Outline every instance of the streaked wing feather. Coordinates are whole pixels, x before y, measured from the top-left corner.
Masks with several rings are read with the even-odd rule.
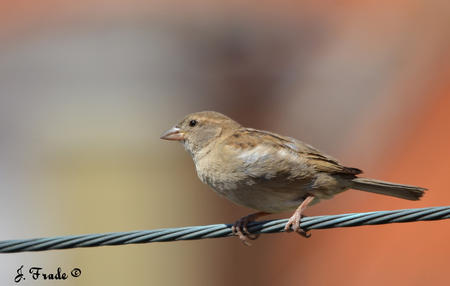
[[[293,138],[282,136],[274,133],[248,128],[243,128],[236,131],[229,139],[227,144],[235,148],[239,148],[245,150],[242,156],[247,156],[246,160],[256,163],[257,160],[264,163],[281,164],[294,164],[296,159],[285,155],[289,152],[300,157],[298,160],[304,160],[316,170],[322,172],[355,175],[362,173],[359,169],[342,166],[333,158],[320,152],[320,151],[309,145]],[[288,162],[283,162],[287,160]]]

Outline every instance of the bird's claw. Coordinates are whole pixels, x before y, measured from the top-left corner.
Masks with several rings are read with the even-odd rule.
[[[300,222],[301,220],[304,216],[297,213],[293,213],[295,214],[291,217],[289,219],[284,228],[285,232],[289,232],[293,231],[297,233],[306,238],[308,238],[312,235],[300,227]]]
[[[258,238],[260,234],[253,234],[248,231],[247,226],[248,223],[253,221],[253,217],[251,216],[246,216],[236,221],[232,227],[232,233],[237,236],[238,236],[241,241],[247,246],[251,246],[250,240],[255,240]]]

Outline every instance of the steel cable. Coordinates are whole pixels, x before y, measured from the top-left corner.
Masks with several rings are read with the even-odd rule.
[[[44,238],[16,240],[0,241],[0,253],[11,253],[31,251],[39,251],[85,247],[107,246],[157,242],[162,242],[211,238],[216,238],[232,236],[231,224],[214,224],[216,225],[195,226],[138,231],[121,232],[98,234],[90,234]],[[448,219],[450,216],[450,206],[432,207],[425,208],[357,213],[308,217],[303,218],[300,225],[302,229],[307,230],[370,225],[424,221]],[[288,219],[279,219],[277,220],[264,221],[249,223],[248,228],[249,232],[254,233],[273,233],[284,232],[284,227]]]

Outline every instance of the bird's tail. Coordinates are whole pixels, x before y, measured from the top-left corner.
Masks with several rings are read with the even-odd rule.
[[[365,178],[354,178],[351,182],[350,187],[354,189],[375,193],[396,197],[409,200],[419,200],[427,189],[425,188],[414,186],[398,184],[371,179]]]

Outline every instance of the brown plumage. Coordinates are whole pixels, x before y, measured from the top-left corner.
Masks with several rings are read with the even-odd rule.
[[[236,203],[259,211],[260,212],[242,218],[235,223],[233,230],[244,242],[257,238],[247,232],[246,224],[266,214],[292,210],[296,210],[286,226],[286,232],[292,230],[307,236],[300,226],[302,212],[307,206],[331,197],[350,188],[412,200],[418,200],[426,189],[420,187],[397,184],[370,179],[357,177],[363,171],[341,165],[337,160],[298,140],[266,131],[243,127],[239,123],[220,113],[208,111],[189,114],[182,121],[162,135],[161,139],[181,141],[192,157],[200,180],[208,185],[219,194]]]

